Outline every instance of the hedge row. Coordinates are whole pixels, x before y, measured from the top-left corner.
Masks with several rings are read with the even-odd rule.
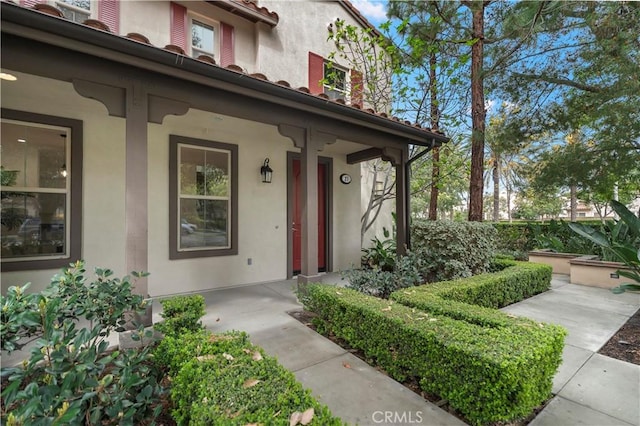
[[[511,304],[545,291],[549,289],[552,275],[552,268],[547,265],[502,259],[494,261],[492,268],[501,270],[458,280],[442,282],[419,286],[392,293],[390,298],[408,306],[415,307],[429,312],[440,313],[451,316],[457,314],[464,304],[472,311],[478,307],[492,308],[497,309]],[[492,309],[494,313],[504,315]]]
[[[306,308],[318,314],[317,323],[320,331],[332,333],[365,352],[366,356],[382,367],[394,378],[401,381],[409,377],[418,378],[422,389],[446,399],[470,421],[476,424],[509,420],[527,415],[537,406],[550,396],[553,376],[561,362],[565,331],[560,327],[517,317],[484,307],[470,305],[461,301],[445,300],[443,295],[457,297],[466,292],[466,300],[489,300],[482,294],[492,291],[485,281],[472,278],[436,284],[434,291],[438,296],[425,296],[423,288],[417,287],[415,293],[406,289],[394,293],[394,298],[405,300],[424,299],[426,310],[368,296],[351,290],[322,285],[310,285],[304,301]],[[550,276],[544,266],[527,278],[531,271],[523,265],[519,264],[493,275],[495,280],[507,285],[516,280],[516,272],[520,271],[526,286],[532,289],[543,288],[541,275],[546,275],[547,287]],[[447,287],[464,287],[466,291],[446,293]],[[481,283],[474,286],[466,281]],[[513,294],[511,289],[504,294]]]
[[[525,253],[535,249],[549,248],[558,251],[587,254],[600,254],[598,247],[586,239],[581,237],[572,231],[568,226],[570,222],[552,220],[546,223],[529,222],[497,223],[493,224],[497,232],[497,248],[502,251]],[[602,222],[598,220],[585,220],[579,222],[592,226],[598,227],[602,226]]]
[[[281,425],[300,424],[321,425],[342,425],[340,419],[333,417],[326,406],[320,404],[296,380],[294,375],[279,364],[276,359],[266,355],[261,348],[251,344],[246,333],[234,332],[215,334],[201,328],[192,329],[198,322],[202,308],[201,296],[187,296],[166,301],[162,306],[170,308],[163,315],[165,319],[162,328],[166,335],[154,351],[154,361],[156,365],[166,370],[171,378],[171,397],[174,408],[171,414],[179,425],[237,425],[258,424]]]

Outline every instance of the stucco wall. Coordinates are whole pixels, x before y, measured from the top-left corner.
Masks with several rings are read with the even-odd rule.
[[[144,34],[153,45],[161,47],[171,44],[170,21],[170,1],[120,1],[120,34],[125,35],[132,32]],[[198,15],[217,23],[224,22],[234,27],[235,63],[249,72],[257,72],[256,61],[256,29],[255,24],[249,21],[203,1],[176,1],[187,8],[189,16]],[[216,62],[220,64],[220,54],[215,57]],[[205,24],[210,22],[204,19]],[[219,37],[219,33],[215,35]]]
[[[125,119],[110,117],[106,114],[106,108],[96,101],[84,98],[77,94],[70,83],[33,76],[8,70],[19,79],[14,82],[1,81],[2,107],[7,108],[80,120],[84,122],[83,207],[83,225],[82,252],[87,264],[87,271],[92,271],[96,267],[107,267],[113,270],[119,275],[125,274],[125,260],[123,254],[125,249],[124,208],[124,169],[125,147],[124,143],[125,127]],[[12,285],[21,285],[27,282],[32,282],[32,290],[39,290],[45,287],[57,270],[41,270],[35,271],[2,272],[2,292]]]
[[[154,296],[284,279],[287,273],[287,151],[296,151],[292,142],[278,133],[277,127],[191,109],[185,116],[167,116],[162,125],[149,124],[148,146],[149,150],[149,238],[148,249],[149,293]],[[74,90],[71,84],[7,70],[19,78],[16,82],[2,81],[2,107],[83,120],[84,126],[83,211],[82,255],[90,272],[97,266],[113,269],[117,275],[125,275],[125,221],[125,120],[108,116],[105,108],[99,102],[81,97]],[[168,190],[169,176],[169,134],[235,144],[239,146],[239,230],[238,255],[182,260],[169,260]],[[359,230],[360,200],[359,166],[346,164],[345,142],[338,142],[319,154],[333,157],[333,270],[341,270],[359,262],[360,250]],[[34,291],[44,288],[57,270],[2,273],[2,289],[32,281]],[[269,157],[274,176],[272,184],[261,183],[259,169],[265,157]],[[350,185],[340,184],[338,176],[348,172],[354,179]],[[252,258],[252,265],[248,265],[247,258]]]
[[[162,126],[151,124],[149,128],[149,139],[153,146],[150,150],[149,169],[149,269],[152,273],[149,283],[149,289],[152,296],[285,279],[287,274],[287,151],[297,151],[290,140],[280,135],[276,127],[198,110],[191,110],[184,116],[166,118]],[[168,210],[156,206],[168,206],[168,184],[169,138],[171,134],[238,145],[239,186],[238,239],[238,255],[180,260],[169,260]],[[334,270],[344,269],[359,260],[359,234],[356,226],[359,222],[359,179],[348,185],[338,184],[338,176],[345,171],[357,177],[357,166],[346,165],[346,155],[326,150],[319,155],[332,155],[334,167],[333,179],[334,195],[333,231],[334,237]],[[262,184],[259,170],[265,157],[270,158],[270,165],[274,171],[272,184]],[[253,264],[247,264],[250,257]]]
[[[262,28],[259,35],[258,66],[269,78],[288,81],[294,87],[308,86],[308,52],[313,52],[326,58],[332,52],[336,50],[334,43],[327,40],[327,26],[338,17],[345,20],[347,24],[360,26],[337,2],[320,2],[308,0],[300,1],[260,1],[260,5],[277,12],[280,18],[279,24],[273,29]]]

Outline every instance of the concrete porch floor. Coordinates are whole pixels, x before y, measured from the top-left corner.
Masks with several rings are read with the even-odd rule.
[[[336,415],[349,424],[370,425],[412,424],[429,425],[462,425],[460,420],[420,397],[290,316],[287,312],[301,308],[294,293],[296,280],[289,280],[201,293],[207,304],[203,325],[215,332],[239,330],[249,333],[252,342],[264,348],[267,353],[278,358],[280,363],[294,373],[298,380]],[[640,306],[640,294],[615,295],[607,290],[570,284],[567,277],[558,275],[553,278],[551,290],[503,309],[504,311],[538,320],[562,325],[568,329],[562,364],[554,380],[552,400],[530,425],[640,425],[640,366],[613,359],[596,353]],[[343,283],[338,274],[326,274],[323,281],[339,285]],[[160,320],[161,307],[156,300],[154,321]]]

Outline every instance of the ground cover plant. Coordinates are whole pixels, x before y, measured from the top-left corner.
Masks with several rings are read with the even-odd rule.
[[[512,316],[490,308],[470,304],[475,298],[486,306],[494,306],[522,294],[537,293],[549,287],[551,269],[543,265],[531,265],[504,261],[494,263],[493,270],[508,266],[505,270],[486,275],[503,277],[496,280],[498,284],[486,284],[492,280],[482,279],[483,275],[450,282],[449,287],[460,287],[465,289],[448,294],[444,284],[428,285],[399,290],[391,295],[392,300],[379,299],[350,290],[321,285],[312,285],[307,288],[303,300],[305,308],[317,314],[315,321],[318,331],[332,334],[364,352],[369,361],[381,366],[393,378],[400,381],[415,377],[425,392],[438,395],[463,414],[468,421],[477,424],[499,421],[507,421],[527,415],[551,395],[552,379],[560,363],[565,331],[559,327]],[[402,295],[410,299],[433,286],[435,294],[424,309],[406,306],[396,301]],[[495,297],[488,296],[500,287],[516,285],[521,280],[512,269],[525,268],[523,275],[526,291],[507,289]],[[446,302],[442,296],[451,297]]]
[[[294,375],[278,364],[277,360],[266,355],[262,349],[251,344],[246,333],[232,332],[216,334],[204,329],[198,321],[203,314],[204,299],[200,296],[180,296],[162,302],[164,320],[156,325],[166,335],[154,350],[154,359],[157,366],[168,374],[171,380],[172,416],[179,425],[223,424],[228,425],[266,424],[273,425],[341,425],[342,421],[332,416],[326,407],[318,403],[296,380]]]
[[[158,403],[162,391],[159,373],[153,366],[148,348],[121,350],[110,349],[105,338],[110,333],[124,330],[125,324],[138,329],[133,335],[136,339],[143,337],[143,327],[137,327],[130,314],[145,311],[148,301],[132,292],[133,282],[128,276],[121,279],[113,277],[113,272],[107,269],[95,269],[96,279],[86,280],[83,262],[77,262],[53,277],[49,286],[41,293],[28,293],[28,285],[10,288],[5,296],[0,297],[1,313],[0,329],[2,349],[10,352],[22,348],[26,339],[35,338],[28,358],[19,366],[2,368],[2,423],[8,425],[72,424],[131,425],[151,422],[163,408]],[[89,325],[83,328],[77,324],[83,318]]]

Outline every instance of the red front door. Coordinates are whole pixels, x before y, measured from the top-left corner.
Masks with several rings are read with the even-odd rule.
[[[293,262],[292,269],[294,274],[301,272],[301,242],[302,228],[301,230],[302,201],[301,164],[299,159],[293,159],[292,166],[293,188],[293,220],[292,229],[293,233],[292,242],[293,253],[292,258]],[[326,187],[327,177],[327,165],[319,162],[318,167],[318,271],[326,271],[326,209],[327,191]]]

